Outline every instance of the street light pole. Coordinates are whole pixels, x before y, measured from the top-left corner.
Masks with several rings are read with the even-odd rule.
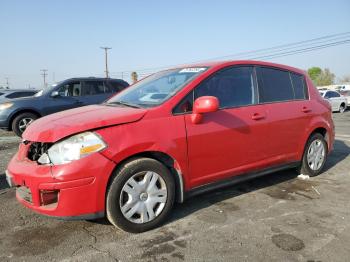
[[[113,48],[109,47],[100,47],[100,48],[105,50],[105,68],[106,78],[109,78],[108,63],[108,50]]]

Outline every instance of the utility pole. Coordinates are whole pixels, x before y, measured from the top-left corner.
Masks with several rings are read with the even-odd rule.
[[[109,47],[100,47],[100,48],[105,50],[105,68],[106,78],[109,78],[108,63],[108,50],[113,48]]]
[[[10,78],[6,77],[6,89],[9,89],[9,79]]]
[[[45,69],[41,69],[43,70],[39,70],[43,72],[41,75],[43,76],[44,86],[45,89],[47,85],[46,80],[46,76],[48,75],[47,72],[49,70]]]

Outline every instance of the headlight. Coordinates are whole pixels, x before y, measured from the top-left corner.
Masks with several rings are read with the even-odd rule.
[[[8,102],[6,103],[0,104],[0,110],[4,110],[11,107],[13,104],[13,103]]]
[[[103,150],[106,146],[105,142],[97,135],[92,132],[85,132],[70,137],[51,146],[46,153],[43,154],[38,160],[39,163],[44,164],[49,164],[51,163],[55,165],[65,164],[75,160],[77,160],[87,156],[93,153]]]

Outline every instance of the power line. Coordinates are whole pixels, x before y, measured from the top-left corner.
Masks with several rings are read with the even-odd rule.
[[[110,47],[100,47],[100,48],[105,50],[105,68],[106,78],[109,78],[108,65],[108,50],[113,49]]]
[[[208,59],[189,62],[184,64],[188,64],[201,62],[217,60],[231,58],[236,58],[241,57],[245,59],[251,59],[274,58],[293,54],[296,50],[298,52],[294,54],[300,53],[303,51],[308,52],[329,47],[349,43],[346,38],[350,38],[350,32],[345,32],[343,33],[333,34],[307,40],[300,41],[287,44],[279,45],[272,47],[237,53],[223,56],[213,57]],[[179,66],[179,64],[176,65],[162,66],[161,67],[147,68],[136,70],[127,70],[121,71],[125,73],[134,71],[146,73],[147,72],[153,72],[157,70]],[[254,54],[259,54],[259,56],[246,58]],[[343,40],[342,41],[333,42],[336,40]],[[120,73],[122,72],[114,72],[113,74]],[[298,47],[299,49],[293,50]],[[287,52],[281,52],[283,51],[289,51]],[[316,46],[315,44],[320,44]],[[301,47],[306,47],[301,49]]]
[[[329,43],[321,45],[305,48],[284,52],[268,55],[254,57],[248,58],[253,60],[256,59],[268,59],[275,58],[292,55],[302,53],[313,51],[326,48],[328,47],[340,45],[350,43],[350,39],[344,39],[346,40],[335,42]]]

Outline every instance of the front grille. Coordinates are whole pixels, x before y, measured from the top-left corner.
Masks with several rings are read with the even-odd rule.
[[[46,153],[49,148],[51,147],[52,143],[46,143],[36,142],[32,142],[29,148],[27,158],[33,161],[37,161],[40,158],[42,154]]]
[[[32,195],[30,189],[24,186],[21,186],[16,188],[16,192],[19,197],[27,202],[32,204],[33,203],[32,200]]]

